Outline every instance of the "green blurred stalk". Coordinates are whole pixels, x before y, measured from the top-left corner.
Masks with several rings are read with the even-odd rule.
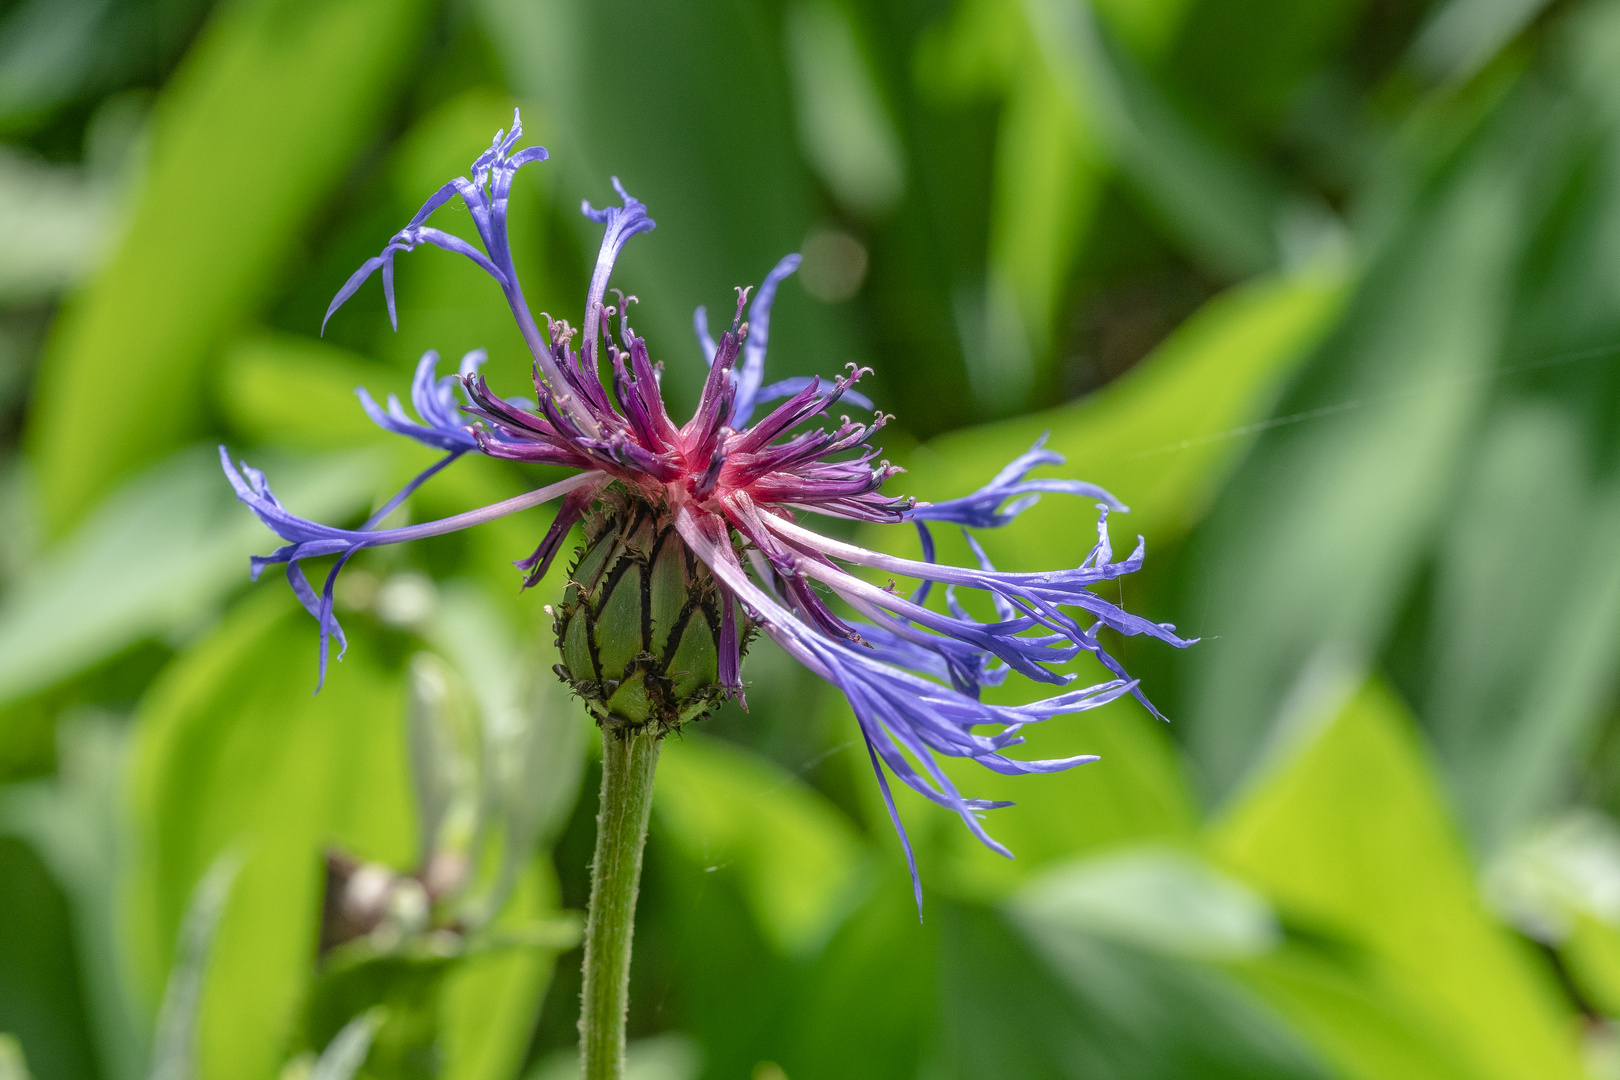
[[[625,1027],[634,920],[644,844],[649,821],[654,775],[662,740],[650,724],[634,728],[603,725],[603,769],[597,839],[585,939],[580,1026],[581,1080],[622,1080],[625,1066]]]

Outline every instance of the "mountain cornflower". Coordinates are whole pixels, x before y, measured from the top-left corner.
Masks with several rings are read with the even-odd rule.
[[[847,697],[909,864],[920,909],[915,860],[889,786],[889,776],[957,814],[979,840],[1005,855],[980,822],[982,812],[1010,804],[963,795],[939,764],[939,755],[967,758],[1006,774],[1054,772],[1096,759],[1090,755],[1025,761],[1007,755],[1030,723],[1088,710],[1129,694],[1159,715],[1098,638],[1102,627],[1185,646],[1172,627],[1133,616],[1091,590],[1140,568],[1144,545],[1116,562],[1106,529],[1109,511],[1125,509],[1104,490],[1075,480],[1031,477],[1032,470],[1064,461],[1038,443],[969,495],[932,505],[882,492],[900,470],[879,458],[871,440],[890,417],[809,427],[839,402],[871,408],[854,387],[870,370],[852,364],[838,377],[764,381],[771,308],[779,285],[798,268],[799,255],[783,257],[750,300],[745,289],[717,341],[700,307],[694,321],[708,372],[694,416],[677,426],[659,391],[662,369],[629,323],[630,296],[608,303],[610,274],[626,241],[655,227],[646,207],[613,179],[620,205],[582,211],[605,229],[579,330],[545,315],[543,330],[525,301],[507,241],[507,197],[517,169],[548,156],[541,146],[514,150],[522,130],[517,117],[463,177],[449,181],[335,294],[327,320],[378,270],[394,325],[393,258],[424,243],[462,254],[500,286],[532,355],[535,405],[496,395],[477,371],[483,354],[469,354],[457,375],[439,377],[431,351],[419,363],[411,389],[414,419],[391,397],[385,409],[360,389],[360,403],[378,425],[445,453],[356,529],[335,528],[299,517],[276,501],[263,474],[220,453],[225,472],[241,499],[287,544],[252,565],[285,564],[294,592],[320,625],[320,679],[324,680],[330,641],[346,644],[333,610],[334,582],[348,559],[368,548],[448,533],[559,499],[557,516],[533,552],[517,563],[528,587],[547,574],[573,527],[583,523],[588,540],[555,616],[564,675],[605,730],[604,804],[587,944],[586,1026],[623,1027],[610,986],[593,1022],[591,951],[611,951],[598,919],[614,919],[612,889],[632,909],[657,738],[744,690],[740,660],[755,628]],[[1048,492],[1094,499],[1099,511],[1095,542],[1074,567],[1035,572],[998,571],[969,534],[976,566],[937,563],[930,524],[989,529],[1007,524]],[[380,525],[421,484],[466,453],[575,469],[569,478],[468,513],[393,529]],[[922,560],[896,557],[822,535],[800,521],[803,513],[874,523],[912,522],[922,536]],[[998,705],[980,699],[1012,671],[1060,690],[1027,705]],[[433,212],[458,195],[470,213],[482,248],[426,224]],[[1085,652],[1112,677],[1078,689],[1060,668]],[[989,594],[996,618],[979,622],[956,599],[959,587]],[[338,556],[318,593],[299,568],[304,559]],[[871,583],[851,568],[919,581],[912,595]],[[634,735],[651,748],[615,765]],[[944,612],[925,604],[934,585],[944,585]],[[601,961],[603,979],[629,954],[626,935],[620,956]],[[611,1030],[596,1054],[613,1057]],[[627,815],[618,844],[615,805]],[[587,1075],[594,1050],[586,1031]]]
[[[437,377],[435,352],[422,356],[411,387],[414,421],[392,395],[385,410],[361,387],[360,405],[380,427],[446,452],[356,529],[336,528],[299,517],[279,504],[262,473],[220,451],[225,473],[238,495],[287,545],[251,561],[255,578],[268,565],[285,564],[294,591],[320,626],[320,679],[325,680],[330,639],[347,646],[333,607],[334,580],[358,551],[461,530],[560,498],[559,513],[534,552],[518,562],[527,588],[547,573],[571,529],[608,495],[664,517],[715,579],[720,597],[719,684],[725,696],[743,697],[739,649],[745,626],[757,626],[795,659],[847,695],[887,799],[887,771],[925,797],[956,812],[979,839],[1000,853],[1011,854],[983,831],[978,812],[1006,805],[962,796],[936,763],[935,754],[969,758],[1001,773],[1054,772],[1096,759],[1090,756],[1024,762],[1005,755],[1028,723],[1095,708],[1128,693],[1160,715],[1098,639],[1102,627],[1186,646],[1174,627],[1133,616],[1090,590],[1142,566],[1144,542],[1115,562],[1106,526],[1109,512],[1127,509],[1100,487],[1071,479],[1030,478],[1033,469],[1065,460],[1038,442],[971,495],[931,504],[880,493],[899,468],[877,458],[870,441],[890,416],[791,434],[842,400],[870,408],[851,387],[871,370],[851,364],[837,379],[794,378],[763,385],[771,306],[779,286],[801,261],[789,254],[769,272],[750,305],[743,289],[727,329],[714,341],[701,307],[694,322],[709,372],[694,416],[677,427],[659,393],[662,370],[629,324],[628,299],[605,303],[614,262],[628,239],[656,227],[645,206],[613,180],[622,205],[581,211],[605,227],[580,332],[546,315],[542,333],[525,301],[509,249],[506,221],[509,188],[520,166],[548,158],[543,146],[512,151],[523,130],[517,116],[463,177],[444,184],[383,250],[353,273],[330,304],[326,321],[379,269],[391,321],[398,328],[392,275],[394,256],[425,243],[465,255],[499,284],[531,352],[538,408],[496,396],[477,371],[485,355],[470,352],[454,376]],[[1038,572],[999,572],[968,534],[978,566],[937,564],[929,523],[993,529],[1012,521],[1046,492],[1097,500],[1097,538],[1076,567]],[[466,453],[578,469],[567,479],[474,511],[397,529],[378,526],[428,479]],[[821,535],[798,521],[801,512],[867,522],[913,522],[921,536],[924,560],[895,557]],[[1008,706],[981,702],[980,689],[1001,683],[1011,670],[1064,691],[1028,705]],[[425,223],[433,212],[458,195],[471,213],[483,250]],[[1084,650],[1114,677],[1078,690],[1056,669]],[[989,593],[998,619],[979,623],[954,598],[957,586]],[[850,565],[921,581],[909,597],[857,577]],[[318,595],[298,566],[304,559],[338,555]],[[946,585],[948,615],[924,606],[934,584]],[[836,614],[815,584],[845,603],[858,617]],[[787,399],[750,425],[760,405]],[[889,811],[904,844],[906,835],[890,798]]]

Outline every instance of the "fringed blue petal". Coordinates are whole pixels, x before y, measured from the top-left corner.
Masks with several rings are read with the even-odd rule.
[[[414,421],[406,414],[396,396],[390,395],[384,410],[363,387],[356,388],[357,395],[365,412],[378,426],[426,445],[447,451],[463,452],[477,450],[478,444],[461,410],[457,390],[465,394],[461,379],[453,375],[437,377],[436,366],[439,358],[437,352],[431,350],[423,355],[416,368],[411,391],[412,403],[421,421]],[[461,367],[462,377],[471,376],[487,357],[483,350],[475,350],[464,357]]]
[[[512,154],[512,150],[522,133],[521,117],[515,109],[511,133],[498,132],[492,146],[473,162],[471,178],[456,178],[441,186],[390,241],[382,253],[366,261],[345,283],[330,303],[322,323],[322,333],[335,312],[350,299],[369,276],[380,268],[391,325],[398,328],[393,282],[393,257],[426,243],[467,257],[500,284],[531,352],[542,366],[548,362],[544,343],[524,301],[508,243],[506,220],[508,193],[517,170],[525,164],[547,160],[545,147],[530,147]],[[461,197],[474,221],[483,250],[452,234],[425,224],[431,215],[456,195]]]
[[[799,268],[802,258],[798,253],[792,253],[782,258],[766,277],[755,294],[748,312],[748,334],[744,347],[743,362],[734,373],[736,396],[730,426],[740,431],[752,416],[763,379],[771,312],[780,283]]]
[[[1049,432],[1039,438],[1029,451],[1015,459],[984,486],[967,496],[931,504],[919,504],[912,513],[913,518],[983,528],[1004,526],[1037,502],[1042,493],[1069,494],[1101,501],[1114,510],[1123,512],[1128,509],[1102,487],[1076,480],[1052,479],[1027,479],[1028,472],[1041,465],[1062,465],[1065,460],[1062,455],[1044,448]]]
[[[333,610],[334,585],[339,572],[350,558],[361,550],[454,532],[528,508],[600,480],[600,474],[590,471],[487,507],[435,521],[393,529],[378,529],[378,525],[422,484],[464,453],[457,449],[421,473],[378,510],[358,530],[341,529],[302,518],[286,509],[274,495],[263,473],[241,462],[240,471],[231,461],[227,447],[219,447],[222,467],[239,500],[246,504],[264,524],[288,543],[267,556],[254,556],[250,563],[254,580],[268,565],[287,564],[288,579],[301,603],[317,620],[320,627],[320,660],[317,693],[324,683],[330,640],[334,638],[343,646],[346,642]],[[304,559],[338,555],[318,598],[297,564]]]
[[[652,231],[657,223],[648,215],[646,206],[627,192],[617,177],[612,177],[611,182],[621,200],[622,206],[596,209],[587,201],[582,201],[581,209],[584,216],[606,227],[588,290],[582,344],[588,363],[594,363],[605,295],[613,267],[620,252],[632,236]]]

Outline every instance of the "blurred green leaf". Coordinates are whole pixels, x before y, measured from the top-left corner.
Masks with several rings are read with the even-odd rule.
[[[1511,846],[1495,854],[1487,866],[1483,882],[1484,892],[1495,912],[1534,939],[1556,944],[1570,935],[1574,919],[1584,915],[1620,925],[1620,823],[1595,809],[1583,807],[1566,811],[1522,833]]]
[[[1589,914],[1577,916],[1570,937],[1560,946],[1560,952],[1575,982],[1594,1004],[1610,1017],[1620,1015],[1620,929]]]
[[[787,10],[784,22],[785,44],[795,97],[796,128],[805,156],[842,203],[854,213],[879,218],[904,196],[906,165],[898,136],[853,18],[836,0],[796,0]]]
[[[1024,927],[1024,937],[995,912],[949,904],[941,944],[942,1076],[982,1079],[1039,1080],[1084,1076],[1113,1078],[1219,1076],[1324,1080],[1333,1075],[1302,1041],[1245,990],[1217,972],[1105,941],[1068,928]]]
[[[114,227],[116,194],[111,185],[86,175],[82,169],[39,162],[9,148],[0,148],[0,227],[9,239],[0,256],[0,299],[10,303],[47,298],[82,279],[101,259]]]
[[[507,857],[494,893],[497,897],[527,861],[536,846],[548,849],[576,800],[586,758],[586,721],[565,685],[549,670],[555,656],[548,618],[539,629],[535,640],[520,644],[516,631],[486,593],[464,582],[450,582],[441,591],[435,623],[426,631],[430,641],[459,668],[479,702],[483,723],[483,765],[490,794],[503,831]],[[551,574],[537,588],[555,584]]]
[[[1192,0],[1172,48],[1158,66],[1164,85],[1202,121],[1248,144],[1275,139],[1276,131],[1327,80],[1344,77],[1333,69],[1366,48],[1356,35],[1367,33],[1366,20],[1372,17],[1364,0],[1321,0],[1303,5],[1289,0]],[[1338,131],[1320,134],[1328,140],[1343,136]]]
[[[1015,853],[1011,861],[981,845],[953,816],[909,793],[901,801],[909,829],[926,828],[940,846],[950,885],[979,897],[998,897],[1057,861],[1076,854],[1144,840],[1183,841],[1190,837],[1196,820],[1186,781],[1162,725],[1134,705],[1061,718],[1059,725],[1028,732],[1029,742],[1015,751],[1019,757],[1040,758],[1095,752],[1102,760],[1064,774],[1015,778],[1036,783],[1010,783],[1014,778],[991,772],[971,760],[944,758],[944,770],[961,789],[982,797],[1015,803],[989,816],[986,823],[990,833]],[[872,823],[892,833],[885,816]]]
[[[799,779],[746,752],[695,734],[686,734],[662,751],[654,802],[665,831],[703,871],[735,873],[759,923],[777,948],[787,955],[801,955],[821,944],[850,906],[859,877],[862,847],[845,817]]]
[[[1231,792],[1313,684],[1356,669],[1388,630],[1444,510],[1443,498],[1463,463],[1467,436],[1485,398],[1507,311],[1513,268],[1524,238],[1518,226],[1529,168],[1523,117],[1508,110],[1431,186],[1392,245],[1371,263],[1345,317],[1277,408],[1281,415],[1230,482],[1198,538],[1198,567],[1185,591],[1203,615],[1194,629],[1206,639],[1177,665],[1186,674],[1179,717],[1206,793],[1217,799]]]
[[[866,900],[846,918],[810,966],[795,978],[797,993],[778,1060],[794,1080],[879,1080],[918,1075],[937,1034],[939,1006],[939,919],[919,921],[903,862],[882,864]]]
[[[1272,898],[1285,920],[1358,951],[1374,982],[1385,984],[1446,1055],[1463,1058],[1481,1078],[1581,1076],[1565,1009],[1552,982],[1487,914],[1403,708],[1386,690],[1372,683],[1345,703],[1328,701],[1307,718],[1317,726],[1297,730],[1288,748],[1280,748],[1268,772],[1212,831],[1210,843],[1220,861]],[[1317,990],[1294,1002],[1295,1011],[1314,1014],[1318,1043],[1363,1076],[1374,1057],[1358,1051],[1365,1013],[1350,1032],[1333,1032],[1334,995]],[[1386,1050],[1388,1040],[1374,1040],[1375,1050]]]
[[[1494,852],[1555,803],[1577,755],[1586,748],[1610,698],[1616,675],[1613,655],[1620,638],[1620,570],[1612,555],[1620,541],[1620,489],[1612,481],[1597,491],[1588,490],[1586,451],[1566,410],[1533,404],[1502,409],[1477,451],[1468,488],[1442,542],[1435,594],[1428,693],[1423,713],[1465,824],[1482,851]],[[1515,627],[1511,638],[1500,633],[1501,626]]]
[[[1230,965],[1233,971],[1298,1032],[1313,1043],[1346,1080],[1427,1080],[1437,1077],[1471,1080],[1485,1077],[1469,1049],[1433,1029],[1420,993],[1371,971],[1362,952],[1345,948],[1338,942],[1290,941],[1268,955]]]
[[[143,638],[191,630],[226,593],[248,579],[248,555],[270,551],[276,539],[239,503],[223,477],[215,449],[198,447],[184,450],[129,481],[102,504],[65,542],[31,569],[0,601],[0,700],[9,700],[48,686]],[[271,460],[255,454],[255,463],[270,469],[279,496],[298,512],[318,519],[340,517],[366,505],[375,490],[380,462],[372,455],[352,454],[340,457]]]
[[[149,691],[139,713],[133,787],[139,858],[131,882],[131,944],[149,980],[162,974],[185,897],[208,863],[227,845],[241,851],[246,860],[218,934],[203,996],[198,1077],[244,1080],[273,1076],[289,1036],[318,935],[324,872],[321,850],[331,842],[372,860],[407,866],[416,842],[405,776],[401,693],[398,675],[378,666],[379,642],[353,619],[348,627],[352,653],[333,670],[322,693],[314,697],[315,630],[310,619],[277,583],[241,604],[218,630],[176,661]]]
[[[1108,107],[1088,73],[1090,61],[1053,51],[1041,38],[1051,30],[1020,3],[982,0],[963,4],[924,41],[917,58],[918,76],[939,93],[959,94],[992,88],[1004,98],[997,128],[986,270],[981,291],[959,288],[953,300],[970,376],[983,415],[1013,412],[1047,396],[1057,382],[1059,318],[1074,299],[1069,295],[1075,259],[1086,246],[1093,212],[1113,167],[1100,127],[1099,111]],[[1182,4],[1171,2],[1112,6],[1108,12],[1150,52],[1162,46],[1177,22]]]
[[[1596,5],[1573,10],[1549,30],[1558,56],[1569,56],[1574,92],[1557,100],[1562,138],[1547,158],[1544,193],[1531,223],[1536,231],[1523,261],[1496,399],[1470,455],[1470,466],[1439,544],[1429,607],[1427,655],[1406,674],[1471,839],[1484,854],[1495,854],[1564,800],[1577,759],[1587,753],[1613,697],[1615,643],[1620,631],[1620,581],[1612,556],[1620,525],[1620,484],[1613,475],[1610,414],[1618,397],[1611,373],[1620,317],[1604,285],[1620,273],[1620,200],[1617,196],[1620,98],[1608,73],[1620,44],[1620,8]],[[1511,638],[1484,634],[1481,618],[1514,628]]]
[[[33,1080],[20,1042],[15,1036],[8,1033],[0,1036],[0,1080]]]
[[[150,169],[130,227],[110,263],[57,325],[43,365],[29,435],[49,532],[62,535],[119,479],[189,441],[200,428],[206,362],[222,340],[271,295],[273,280],[327,194],[336,189],[398,81],[404,77],[425,19],[426,1],[340,0],[312,7],[289,0],[258,0],[222,6],[157,108]]]
[[[0,836],[0,1028],[16,1036],[36,1080],[96,1080],[103,1075],[94,1052],[94,1038],[79,978],[68,901],[43,862],[25,841],[11,836]]]
[[[330,844],[385,865],[410,866],[417,849],[408,785],[400,674],[378,663],[391,652],[363,619],[349,619],[351,650],[347,661],[334,667],[321,694],[312,697],[316,628],[281,587],[250,596],[214,634],[176,661],[143,702],[135,782],[142,857],[134,877],[135,945],[149,973],[163,964],[162,928],[172,922],[175,890],[194,873],[197,860],[226,842],[243,851],[248,861],[223,925],[204,995],[201,1078],[269,1076],[291,1031],[310,970],[325,884],[321,851]],[[452,963],[426,1002],[430,1018],[442,1016],[444,1065],[454,1080],[505,1080],[521,1059],[550,970],[555,946],[538,940]],[[491,932],[520,936],[555,908],[555,887],[544,859],[535,859],[520,875]],[[354,1014],[352,1010],[335,1019],[332,1032]],[[302,669],[310,681],[287,677]]]
[[[1084,933],[1176,956],[1198,959],[1240,959],[1265,953],[1280,942],[1280,928],[1267,903],[1246,886],[1222,874],[1191,853],[1167,847],[1143,846],[1055,865],[1024,886],[1008,903],[1008,909],[1022,924],[1040,928],[1040,933]]]
[[[1620,822],[1591,808],[1573,809],[1523,832],[1506,848],[1494,855],[1484,877],[1484,891],[1493,908],[1532,938],[1555,949],[1582,1006],[1620,1017]]]
[[[1091,118],[1116,165],[1195,257],[1218,276],[1237,277],[1267,269],[1278,263],[1277,232],[1283,200],[1279,184],[1260,167],[1205,135],[1178,113],[1173,103],[1096,19],[1088,5],[1060,0],[1026,0],[1026,11],[1036,42],[1042,47],[1055,78],[1082,115]]]
[[[78,974],[93,1027],[93,1042],[102,1075],[111,1080],[139,1080],[146,1077],[150,1016],[136,996],[122,939],[122,914],[118,901],[118,885],[129,858],[125,805],[128,739],[120,717],[81,713],[64,716],[56,726],[57,776],[0,788],[0,832],[27,839],[69,898]]]
[[[1196,0],[1089,0],[1094,11],[1138,57],[1149,60],[1163,56],[1197,4]]]
[[[703,1080],[749,1075],[761,1060],[777,1059],[793,1020],[800,962],[784,957],[769,923],[761,917],[746,864],[732,865],[691,858],[686,847],[664,827],[661,814],[654,815],[637,915],[637,950],[631,973],[633,1030],[655,1029],[679,1017],[678,1027],[695,1038],[702,1050]]]
[[[450,582],[440,592],[436,616],[426,632],[430,641],[457,666],[477,699],[481,718],[485,811],[500,837],[500,862],[466,901],[467,918],[474,926],[493,918],[485,933],[520,937],[557,908],[557,887],[548,851],[575,801],[585,763],[585,727],[569,696],[544,661],[550,646],[521,645],[506,617],[481,591],[464,582]],[[449,1080],[507,1080],[516,1072],[530,1041],[558,949],[543,946],[502,948],[469,959],[449,975],[441,1002]]]
[[[554,940],[496,948],[465,960],[448,976],[440,1003],[444,1059],[443,1080],[507,1080],[516,1075],[528,1049],[561,944],[571,947],[567,940],[555,940],[560,926],[548,924],[544,929]],[[517,939],[557,911],[557,886],[550,858],[545,852],[536,853],[517,876],[508,901],[490,928],[495,935],[507,934]],[[578,941],[577,929],[572,932],[572,941]]]
[[[153,79],[172,62],[209,6],[206,0],[29,0],[9,6],[0,25],[0,128],[32,128],[64,106],[129,83]]]
[[[419,843],[418,865],[425,866],[436,855],[471,862],[480,821],[482,742],[476,711],[465,685],[453,667],[431,652],[414,654],[409,665],[406,720]]]
[[[1107,172],[1090,118],[1066,98],[1047,65],[1032,56],[1012,75],[997,137],[996,167],[981,341],[967,351],[975,384],[1005,413],[1039,399],[1031,392],[1052,382],[1057,360],[1053,339],[1075,257],[1081,249]]]
[[[445,953],[422,950],[374,951],[363,938],[324,956],[308,993],[306,1037],[316,1045],[335,1043],[358,1015],[372,1014],[380,1017],[369,1043],[362,1076],[370,1080],[435,1080],[439,1065],[440,1027],[439,999],[453,960]]]
[[[905,491],[933,501],[962,494],[986,482],[998,466],[1025,451],[1043,431],[1051,431],[1048,446],[1069,458],[1063,472],[1101,484],[1133,507],[1130,516],[1114,521],[1149,538],[1150,550],[1182,533],[1198,520],[1238,455],[1265,425],[1255,423],[1269,412],[1283,382],[1321,336],[1341,306],[1344,280],[1336,271],[1321,267],[1289,277],[1263,279],[1212,299],[1145,360],[1114,384],[1070,406],[953,434],[921,447],[906,459]],[[984,531],[978,537],[998,564],[1013,569],[1072,563],[1094,536],[1095,508],[1081,500],[1048,498],[1002,530]]]
[[[220,361],[219,390],[221,403],[233,431],[252,442],[311,449],[345,448],[373,443],[390,437],[368,419],[355,394],[356,387],[366,387],[380,404],[393,392],[408,401],[407,385],[398,370],[310,337],[262,332],[244,336],[226,347]]]

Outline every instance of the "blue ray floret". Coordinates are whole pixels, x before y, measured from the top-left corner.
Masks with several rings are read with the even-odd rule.
[[[464,452],[477,449],[477,443],[457,396],[457,390],[465,394],[464,382],[475,374],[487,357],[483,350],[471,351],[464,356],[457,376],[436,377],[438,354],[430,349],[419,361],[412,384],[410,400],[420,419],[415,422],[406,415],[396,396],[390,395],[384,410],[363,386],[356,391],[363,409],[379,427],[432,447],[447,451]]]
[[[517,563],[531,585],[547,572],[571,529],[604,495],[636,501],[665,515],[689,552],[708,566],[725,601],[718,670],[725,688],[740,693],[740,651],[732,604],[792,656],[847,696],[922,899],[914,859],[889,782],[891,777],[956,814],[991,849],[1010,854],[986,833],[981,814],[1007,804],[964,796],[939,764],[940,756],[967,758],[1004,774],[1055,772],[1095,759],[1089,754],[1041,761],[1009,757],[1026,726],[1133,696],[1159,715],[1098,635],[1103,628],[1186,646],[1173,627],[1133,615],[1093,591],[1141,567],[1143,544],[1116,561],[1108,539],[1108,515],[1126,508],[1095,484],[1031,473],[1064,462],[1042,439],[970,495],[926,505],[881,493],[900,470],[879,458],[871,439],[889,419],[824,421],[841,400],[872,407],[853,387],[869,370],[851,364],[842,376],[764,382],[771,312],[778,289],[800,264],[798,254],[779,260],[750,302],[745,289],[717,341],[701,307],[693,321],[709,369],[694,416],[680,426],[670,418],[647,344],[630,326],[627,297],[607,303],[614,262],[630,239],[656,227],[645,206],[613,178],[619,205],[581,210],[605,229],[579,330],[549,316],[537,323],[524,299],[506,236],[507,200],[513,178],[522,165],[547,159],[543,147],[515,150],[522,127],[515,115],[510,136],[501,131],[467,176],[449,182],[338,290],[327,320],[378,270],[392,321],[394,256],[426,243],[465,256],[496,280],[533,359],[535,402],[494,395],[478,370],[483,353],[469,353],[455,376],[438,377],[436,353],[424,355],[410,387],[414,419],[393,396],[384,407],[362,388],[360,405],[380,427],[445,453],[355,529],[336,528],[298,517],[274,498],[264,475],[221,452],[222,465],[238,496],[285,544],[253,562],[253,573],[283,563],[295,593],[319,624],[321,680],[325,679],[330,641],[345,642],[333,610],[334,581],[345,564],[362,550],[456,531],[561,498],[556,516],[534,553]],[[1006,526],[1046,493],[1083,497],[1099,507],[1096,540],[1075,566],[1036,572],[1001,571],[966,530]],[[380,526],[419,486],[467,453],[573,469],[570,478],[466,514],[397,528]],[[923,543],[922,560],[899,558],[825,536],[800,523],[799,512],[877,523],[914,522]],[[930,523],[962,527],[976,565],[954,566],[937,562]],[[1016,673],[1053,692],[1026,705],[987,704],[980,695]],[[432,213],[458,196],[472,215],[479,246],[426,224]],[[1084,653],[1094,657],[1109,677],[1081,687],[1067,665]],[[995,619],[976,620],[957,597],[962,588],[988,595]],[[911,594],[873,584],[851,567],[916,581]],[[336,556],[318,592],[301,569],[305,559]],[[934,584],[943,585],[943,605],[929,606]]]
[[[748,311],[748,332],[742,368],[730,371],[730,377],[736,396],[729,425],[737,429],[745,427],[758,405],[799,394],[816,382],[812,377],[790,377],[762,387],[771,312],[779,285],[798,268],[802,260],[798,253],[786,256],[772,269],[755,294]],[[718,350],[708,326],[706,307],[700,305],[694,312],[694,329],[707,363],[712,367]],[[873,408],[871,400],[854,390],[845,390],[843,399],[870,412]]]

